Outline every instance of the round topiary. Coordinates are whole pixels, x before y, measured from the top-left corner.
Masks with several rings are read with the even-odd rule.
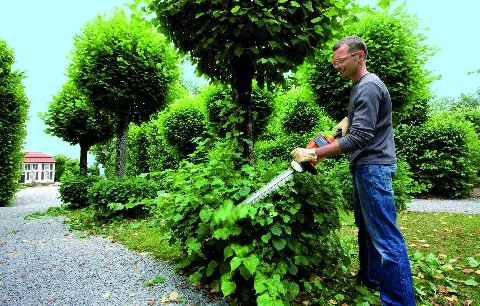
[[[197,145],[194,139],[198,137],[204,138],[207,127],[205,115],[204,115],[199,108],[175,108],[177,109],[172,109],[167,112],[164,123],[164,135],[168,144],[173,147],[182,155],[187,155],[193,153],[195,150]]]
[[[284,120],[283,127],[286,133],[305,133],[311,131],[317,127],[319,118],[319,108],[305,101],[297,100],[287,112],[284,116]]]
[[[457,117],[450,112],[433,114],[425,124],[419,127],[404,127],[397,136],[399,155],[404,156],[411,167],[414,180],[426,186],[428,194],[448,198],[459,198],[468,196],[477,181],[478,168],[480,168],[480,141],[471,123],[467,121],[459,121]]]

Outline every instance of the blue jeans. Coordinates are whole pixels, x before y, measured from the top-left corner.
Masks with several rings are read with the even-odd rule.
[[[393,195],[392,178],[396,171],[396,164],[390,165],[358,165],[351,168],[353,179],[353,198],[355,222],[358,228],[358,238],[360,267],[358,275],[360,279],[366,286],[379,289],[381,301],[385,305],[416,305],[409,259],[405,243],[396,221],[396,209]]]

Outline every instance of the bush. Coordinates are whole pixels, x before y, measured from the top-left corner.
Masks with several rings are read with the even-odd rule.
[[[62,182],[59,187],[60,198],[63,204],[72,209],[78,209],[88,207],[88,188],[101,179],[99,176],[83,176],[70,174],[62,175]]]
[[[419,127],[413,127],[403,126],[398,129],[397,148],[401,155],[405,157],[411,167],[414,180],[427,188],[425,192],[431,195],[449,198],[461,198],[469,195],[477,181],[480,164],[480,141],[471,123],[464,120],[459,122],[458,117],[449,112],[433,114],[426,123]]]
[[[88,197],[89,205],[95,209],[97,218],[107,218],[116,215],[123,215],[129,217],[134,217],[141,216],[147,212],[145,205],[149,204],[148,200],[142,201],[142,199],[151,199],[157,196],[158,185],[155,181],[151,181],[141,177],[127,178],[109,180],[101,180],[92,185],[88,190]]]
[[[254,167],[246,165],[238,169],[239,156],[234,154],[230,147],[222,146],[211,152],[208,162],[201,164],[183,163],[179,169],[163,180],[167,191],[155,200],[159,205],[157,212],[165,221],[172,239],[183,247],[185,258],[176,267],[189,273],[191,282],[200,281],[210,283],[226,296],[233,294],[247,302],[262,305],[267,301],[282,303],[291,303],[302,290],[313,291],[321,289],[323,280],[341,272],[346,256],[335,233],[340,226],[336,205],[339,193],[332,185],[328,175],[315,176],[311,175],[296,176],[283,187],[262,201],[249,205],[242,203],[249,194],[287,168],[287,162],[273,164],[260,162]],[[310,273],[317,273],[320,278],[310,279]]]
[[[163,132],[167,143],[177,151],[180,157],[184,157],[194,152],[197,146],[195,140],[197,138],[204,139],[207,135],[207,128],[206,117],[204,112],[195,100],[182,99],[171,105],[162,117],[163,119]]]

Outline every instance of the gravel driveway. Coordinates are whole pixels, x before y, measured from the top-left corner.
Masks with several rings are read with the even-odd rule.
[[[57,187],[34,187],[21,190],[16,195],[16,207],[0,207],[0,305],[30,306],[53,305],[70,305],[74,306],[85,305],[119,305],[179,305],[175,302],[177,294],[181,305],[228,305],[220,298],[215,299],[207,293],[199,291],[192,287],[187,279],[176,274],[171,264],[156,260],[147,254],[137,253],[107,239],[93,236],[81,238],[69,231],[67,226],[62,223],[63,217],[48,217],[25,220],[24,215],[60,205],[59,195]],[[142,285],[159,276],[165,279],[163,283],[148,287]],[[170,301],[164,304],[161,300]]]

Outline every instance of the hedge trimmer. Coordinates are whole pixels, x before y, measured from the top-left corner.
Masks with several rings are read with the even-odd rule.
[[[274,178],[268,183],[248,197],[244,202],[248,204],[254,203],[266,197],[281,186],[283,185],[293,177],[293,174],[297,173],[308,172],[314,175],[318,174],[318,171],[315,166],[317,162],[305,162],[299,163],[294,160],[292,160],[289,168],[278,175]],[[309,143],[306,147],[308,149],[316,148],[324,146],[331,143],[336,139],[342,135],[342,131],[339,128],[333,136],[327,136],[322,134],[318,135],[313,139]]]

